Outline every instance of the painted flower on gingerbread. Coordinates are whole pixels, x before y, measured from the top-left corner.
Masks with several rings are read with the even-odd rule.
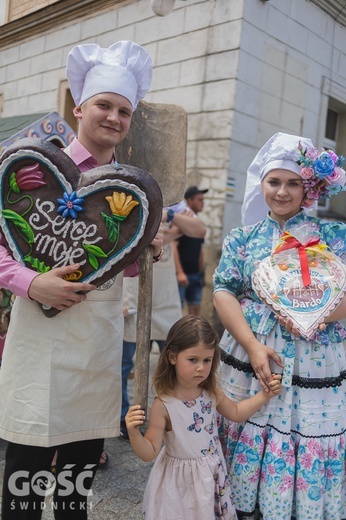
[[[30,166],[25,166],[20,169],[16,172],[11,173],[10,180],[9,179],[10,187],[14,193],[19,193],[22,191],[29,191],[46,185],[43,172],[39,168],[39,164],[38,162]]]
[[[114,250],[118,242],[120,231],[120,223],[124,221],[128,217],[132,210],[135,206],[139,205],[139,202],[135,201],[131,195],[127,195],[123,192],[115,192],[115,190],[111,196],[106,196],[105,199],[108,202],[112,215],[110,216],[103,212],[100,213],[106,225],[108,232],[109,241],[114,244],[111,252]]]
[[[63,193],[63,198],[57,199],[59,206],[57,212],[65,218],[71,217],[72,218],[77,218],[80,212],[84,211],[83,205],[84,199],[77,196],[77,194],[75,191],[70,194],[66,192]]]
[[[105,197],[109,204],[112,214],[120,220],[124,220],[129,214],[133,208],[139,204],[137,201],[134,201],[131,195],[127,195],[123,192],[113,192],[113,195]]]

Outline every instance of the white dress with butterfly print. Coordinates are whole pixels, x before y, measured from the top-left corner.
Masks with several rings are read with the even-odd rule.
[[[204,390],[198,398],[192,401],[184,402],[170,396],[161,399],[169,414],[173,430],[164,433],[164,446],[160,452],[151,471],[144,495],[143,504],[143,519],[148,520],[212,520],[218,518],[226,520],[235,520],[237,517],[230,498],[230,488],[224,459],[218,437],[216,418],[215,400]]]

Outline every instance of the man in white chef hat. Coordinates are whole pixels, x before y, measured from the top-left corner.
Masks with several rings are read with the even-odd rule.
[[[122,272],[98,290],[91,284],[66,281],[66,277],[75,270],[77,266],[66,266],[40,274],[18,263],[12,258],[0,236],[0,262],[3,267],[0,274],[0,286],[11,289],[17,296],[11,320],[0,377],[0,384],[2,404],[0,411],[0,437],[8,441],[3,485],[2,520],[40,520],[44,505],[44,498],[39,482],[50,469],[53,454],[57,453],[56,471],[57,476],[54,497],[54,515],[56,520],[85,520],[87,516],[87,498],[103,449],[104,438],[119,435],[121,395],[121,367],[123,328],[122,289]],[[152,75],[152,61],[144,48],[130,41],[120,41],[107,48],[101,48],[95,44],[80,45],[72,49],[67,58],[67,75],[72,95],[75,102],[74,114],[78,121],[78,136],[65,151],[74,161],[82,172],[114,161],[115,146],[127,135],[133,112],[150,87]],[[38,310],[35,300],[63,311],[49,320]],[[160,256],[162,241],[162,229],[152,243],[154,258]],[[15,483],[16,474],[21,476],[20,493]],[[21,349],[25,344],[25,356]]]
[[[150,86],[152,77],[152,61],[146,50],[140,46],[130,41],[121,41],[112,45],[107,49],[101,48],[96,44],[88,44],[77,46],[70,52],[67,62],[67,75],[72,96],[76,105],[73,113],[79,122],[78,135],[78,140],[92,155],[99,165],[108,164],[112,160],[115,146],[121,142],[128,132],[131,120],[132,113],[136,108],[139,100],[143,98]],[[75,148],[76,144],[72,144],[72,157],[75,158]]]

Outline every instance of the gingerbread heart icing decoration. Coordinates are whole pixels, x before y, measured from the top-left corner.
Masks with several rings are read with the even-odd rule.
[[[290,318],[303,337],[310,339],[318,328],[319,324],[336,308],[346,291],[346,266],[335,256],[312,250],[306,252],[309,269],[309,282],[306,286],[303,280],[300,255],[297,249],[293,249],[269,256],[261,261],[252,276],[253,287],[258,296],[277,314]]]
[[[160,224],[162,213],[162,195],[157,183],[149,173],[135,167],[124,165],[107,165],[82,173],[71,159],[61,150],[50,142],[38,139],[22,139],[5,150],[0,167],[0,226],[15,259],[39,273],[43,273],[53,268],[79,263],[81,268],[73,274],[72,281],[86,281],[100,286],[136,260],[140,254],[153,240]],[[47,316],[53,316],[60,311],[54,309],[42,309]]]

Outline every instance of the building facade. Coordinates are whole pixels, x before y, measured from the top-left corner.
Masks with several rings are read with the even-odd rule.
[[[146,99],[152,102],[182,105],[188,114],[187,170],[188,184],[195,184],[208,189],[203,217],[208,229],[205,247],[207,285],[204,294],[203,313],[213,321],[214,314],[211,302],[211,277],[220,255],[222,239],[230,228],[240,224],[240,210],[245,186],[246,170],[256,152],[271,135],[278,131],[304,135],[311,138],[317,146],[333,146],[338,153],[346,153],[346,8],[342,0],[161,0],[161,5],[170,4],[166,16],[158,16],[153,8],[154,0],[3,0],[0,7],[0,106],[2,118],[56,111],[74,128],[73,106],[65,75],[65,65],[68,52],[75,44],[95,42],[105,48],[119,39],[131,39],[144,46],[151,54],[154,64],[153,84]],[[346,194],[341,194],[319,210],[332,218],[346,219]]]

